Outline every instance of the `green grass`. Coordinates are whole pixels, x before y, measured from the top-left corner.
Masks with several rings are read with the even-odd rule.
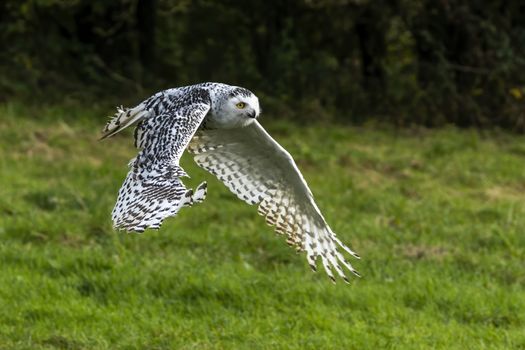
[[[252,208],[237,200],[226,188],[185,156],[183,165],[192,178],[185,182],[193,186],[206,179],[210,185],[206,202],[181,211],[179,217],[166,220],[162,229],[138,235],[113,232],[109,216],[129,161],[135,154],[130,131],[103,143],[96,140],[105,121],[103,108],[51,107],[38,108],[4,103],[0,110],[0,349],[490,349],[525,349],[525,138],[497,132],[481,133],[450,128],[432,131],[420,129],[398,131],[387,128],[332,126],[295,126],[267,116],[261,122],[294,155],[330,225],[339,236],[363,257],[352,262],[364,277],[333,285],[324,273],[311,273],[304,256],[295,254]]]

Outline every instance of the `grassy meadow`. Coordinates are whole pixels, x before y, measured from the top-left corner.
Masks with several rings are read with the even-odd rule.
[[[456,349],[525,349],[525,137],[497,131],[483,132],[450,128],[397,130],[389,127],[358,127],[318,124],[298,126],[266,114],[260,121],[295,158],[333,230],[363,258],[350,260],[363,277],[333,285],[323,272],[312,273],[303,255],[296,254],[256,213],[256,209],[241,202],[209,174],[196,166],[187,154],[181,164],[192,177],[184,182],[195,187],[201,180],[208,180],[208,197],[203,203],[181,210],[178,217],[167,219],[160,231],[148,231],[141,235],[113,232],[109,215],[130,160],[135,154],[131,131],[102,142],[96,141],[110,111],[107,106],[59,106],[33,107],[7,102],[0,106],[0,349]]]

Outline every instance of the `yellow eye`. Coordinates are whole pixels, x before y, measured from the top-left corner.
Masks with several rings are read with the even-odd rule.
[[[241,109],[245,108],[246,104],[244,102],[240,102],[236,104],[236,107],[240,109]]]

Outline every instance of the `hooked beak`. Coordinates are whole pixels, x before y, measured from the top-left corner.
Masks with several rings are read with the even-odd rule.
[[[255,119],[257,116],[256,112],[254,111],[256,110],[252,111],[248,114],[249,117]]]

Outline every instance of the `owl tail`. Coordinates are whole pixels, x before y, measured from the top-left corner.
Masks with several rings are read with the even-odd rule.
[[[103,130],[103,136],[99,139],[101,140],[114,135],[127,127],[144,118],[149,116],[150,112],[144,108],[146,104],[142,103],[135,107],[129,108],[118,107],[117,112],[107,123]]]

